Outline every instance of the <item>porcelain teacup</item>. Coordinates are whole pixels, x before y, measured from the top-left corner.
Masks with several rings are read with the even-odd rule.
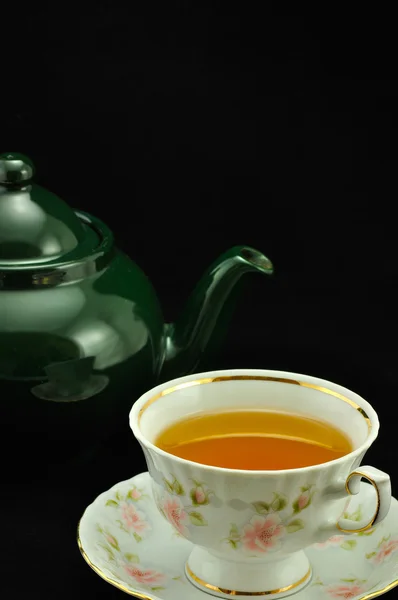
[[[191,540],[193,548],[186,565],[186,574],[191,583],[211,594],[225,598],[233,596],[268,596],[280,599],[307,586],[311,578],[311,566],[304,550],[311,545],[323,542],[335,534],[366,532],[387,516],[391,499],[390,476],[375,468],[361,465],[364,455],[378,435],[379,425],[377,414],[368,402],[352,391],[334,383],[314,377],[281,371],[243,369],[207,372],[188,376],[164,383],[147,392],[136,401],[130,413],[130,425],[144,452],[158,509],[174,528],[177,534]],[[154,444],[157,435],[166,427],[195,413],[243,409],[281,410],[321,420],[337,427],[351,439],[353,450],[339,459],[303,468],[263,471],[230,469],[196,463],[165,452]],[[371,514],[367,514],[361,523],[343,519],[351,495],[359,492],[361,478],[367,480],[374,487],[374,506]]]

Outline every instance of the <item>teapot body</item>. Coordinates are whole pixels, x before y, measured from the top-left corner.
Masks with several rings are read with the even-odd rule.
[[[0,291],[0,395],[2,399],[2,423],[11,433],[16,448],[23,438],[24,446],[32,449],[31,459],[45,458],[47,463],[60,464],[94,448],[99,442],[119,429],[128,428],[126,416],[134,400],[157,380],[163,356],[163,320],[160,306],[151,284],[139,268],[123,253],[115,251],[105,268],[86,277],[59,286],[22,289],[4,289]]]
[[[209,361],[227,328],[238,282],[245,273],[273,274],[273,264],[264,254],[248,246],[236,246],[226,251],[213,262],[199,280],[175,323],[164,324],[161,309],[151,284],[136,264],[116,249],[111,231],[99,219],[80,211],[76,211],[50,191],[34,183],[35,168],[28,157],[15,153],[0,154],[0,381],[1,413],[5,444],[2,455],[15,459],[3,461],[3,471],[9,467],[17,477],[46,475],[52,467],[69,464],[74,468],[76,458],[93,455],[101,442],[115,433],[125,431],[129,436],[128,415],[134,401],[159,381],[185,375],[204,367],[203,361]],[[81,167],[72,160],[71,167]]]

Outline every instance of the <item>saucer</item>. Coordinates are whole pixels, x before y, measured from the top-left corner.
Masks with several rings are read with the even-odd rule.
[[[144,600],[208,600],[213,596],[193,586],[185,576],[185,564],[192,549],[192,544],[180,536],[160,514],[153,499],[149,474],[145,472],[118,484],[100,495],[86,510],[79,524],[78,533],[78,544],[84,558],[94,571],[109,583],[131,595]],[[313,569],[312,579],[306,587],[292,596],[296,600],[325,600],[336,599],[369,600],[385,593],[398,585],[398,500],[392,499],[391,509],[386,519],[376,527],[366,532],[346,536],[336,535],[323,544],[316,544],[305,550]],[[373,487],[362,482],[360,504],[357,496],[353,496],[344,518],[360,522],[368,504],[374,505],[375,500]],[[242,600],[253,599],[253,595],[243,595]],[[236,595],[231,590],[231,597]]]

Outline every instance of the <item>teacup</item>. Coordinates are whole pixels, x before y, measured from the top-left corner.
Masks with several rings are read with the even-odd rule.
[[[315,377],[279,371],[245,369],[207,372],[188,376],[164,383],[147,392],[134,404],[130,414],[130,427],[143,449],[151,478],[154,497],[159,510],[172,525],[177,533],[192,542],[193,548],[186,564],[186,576],[196,587],[219,597],[268,595],[274,598],[282,598],[305,587],[311,579],[311,566],[304,549],[314,543],[325,542],[330,536],[366,532],[387,516],[391,499],[390,476],[373,467],[360,466],[365,453],[378,435],[379,425],[377,414],[369,403],[355,393],[339,385]],[[165,427],[196,412],[242,409],[277,409],[321,420],[341,429],[352,441],[353,451],[336,460],[303,468],[274,471],[237,470],[210,466],[183,459],[162,450],[152,443]],[[351,495],[359,493],[361,479],[367,480],[374,488],[374,510],[359,522],[343,518]]]

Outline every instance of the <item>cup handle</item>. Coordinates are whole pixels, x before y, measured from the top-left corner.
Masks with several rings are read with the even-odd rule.
[[[350,473],[346,480],[345,486],[346,490],[349,495],[355,495],[359,493],[361,480],[365,479],[374,487],[376,494],[376,506],[373,514],[363,519],[360,523],[350,520],[342,518],[337,522],[337,527],[340,532],[349,534],[365,532],[373,527],[383,520],[387,515],[389,511],[391,502],[391,483],[389,475],[376,468],[369,466],[363,466]]]

